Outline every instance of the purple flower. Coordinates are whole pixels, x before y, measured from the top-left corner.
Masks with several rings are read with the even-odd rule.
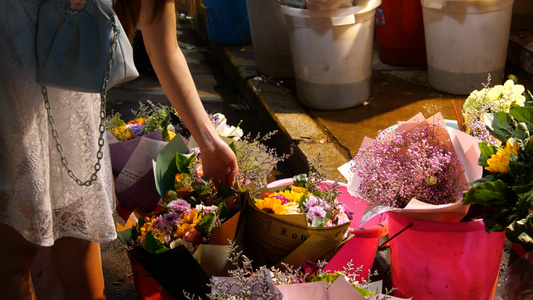
[[[309,208],[317,206],[319,203],[319,198],[313,195],[310,195],[305,203],[305,207],[309,209]]]
[[[171,212],[166,214],[158,216],[156,218],[152,225],[152,227],[161,229],[167,232],[172,232],[173,229],[178,226],[180,218],[175,212]]]
[[[129,124],[125,126],[131,132],[133,136],[138,136],[143,134],[145,130],[143,126],[140,124]]]
[[[395,137],[377,139],[365,148],[361,148],[359,152],[354,159],[354,166],[352,170],[360,179],[358,192],[361,197],[375,204],[396,207],[404,207],[413,197],[421,201],[433,204],[440,204],[456,202],[462,198],[462,193],[466,187],[466,183],[461,175],[463,171],[462,165],[453,149],[449,149],[446,143],[439,134],[441,133],[440,125],[421,124],[411,132],[398,132]]]
[[[320,271],[320,268],[318,264],[312,261],[305,261],[301,263],[300,268],[300,273],[303,274],[304,278],[309,279],[316,276]]]
[[[166,206],[169,208],[169,209],[181,215],[188,213],[191,209],[191,208],[190,204],[187,201],[180,199],[172,201]]]
[[[269,195],[270,198],[273,198],[281,200],[281,204],[285,204],[289,202],[289,199],[288,199],[284,196],[280,194],[276,194],[278,193]]]
[[[326,211],[323,207],[319,206],[313,206],[309,208],[308,207],[307,213],[308,219],[312,221],[313,220],[317,217],[325,217],[326,215]]]

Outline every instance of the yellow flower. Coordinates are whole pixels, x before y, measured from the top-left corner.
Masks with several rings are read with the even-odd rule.
[[[178,173],[175,175],[174,184],[178,184],[181,183],[184,185],[175,191],[179,192],[183,192],[192,190],[191,183],[186,184],[182,182],[184,178],[183,174],[182,173]]]
[[[487,161],[488,166],[484,168],[490,172],[499,173],[505,173],[509,171],[509,160],[511,153],[518,156],[518,143],[512,143],[507,141],[505,147],[500,149],[497,153],[492,155]]]
[[[307,189],[305,188],[293,185],[291,185],[291,189],[293,192],[302,193],[300,194],[305,194],[307,193]]]
[[[127,140],[132,138],[133,136],[131,132],[124,126],[121,126],[121,127],[113,129],[113,135],[119,139],[120,140]]]
[[[169,137],[169,141],[171,141],[176,135],[176,133],[170,130],[167,130],[168,135]]]
[[[302,196],[306,194],[308,194],[306,189],[301,188],[295,190],[293,186],[293,190],[292,191],[286,190],[279,192],[278,194],[283,196],[288,200],[291,202],[299,202]]]
[[[175,231],[173,235],[173,236],[177,238],[181,238],[186,232],[194,228],[198,224],[202,217],[202,214],[195,210],[193,210],[183,217],[182,221],[183,223],[179,225],[179,226]]]
[[[139,241],[145,238],[147,233],[151,230],[152,226],[152,222],[151,221],[149,222],[145,222],[141,228],[140,229],[141,236],[140,234],[137,239]]]
[[[281,204],[281,200],[276,198],[270,198],[266,198],[257,200],[256,202],[256,206],[261,210],[266,213],[277,214],[286,214],[287,210],[287,208],[285,205]]]

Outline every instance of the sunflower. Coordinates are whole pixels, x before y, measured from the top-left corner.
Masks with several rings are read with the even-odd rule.
[[[288,213],[287,212],[287,208],[285,205],[281,204],[281,200],[276,198],[263,198],[265,199],[260,199],[255,202],[256,206],[262,211],[266,213],[275,214],[279,214],[279,215]]]
[[[507,173],[509,170],[509,160],[511,153],[518,156],[518,143],[512,143],[508,140],[505,147],[500,149],[497,153],[493,154],[487,161],[488,166],[484,168],[490,172],[499,173]]]

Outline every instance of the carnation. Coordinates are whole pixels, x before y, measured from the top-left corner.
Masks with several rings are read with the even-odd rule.
[[[431,204],[439,204],[452,203],[462,200],[462,194],[466,187],[466,180],[460,175],[464,172],[463,167],[455,152],[438,133],[442,131],[439,124],[422,123],[411,131],[397,133],[395,137],[377,139],[368,145],[362,147],[354,159],[352,170],[361,180],[357,191],[360,197],[374,204],[378,205],[401,208],[405,207],[412,198]]]

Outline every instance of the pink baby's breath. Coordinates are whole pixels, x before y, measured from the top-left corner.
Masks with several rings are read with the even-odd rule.
[[[464,172],[462,165],[453,149],[450,149],[439,133],[441,125],[422,123],[410,132],[398,132],[395,137],[377,139],[372,143],[360,149],[358,154],[354,158],[354,165],[351,170],[360,178],[360,184],[358,190],[359,196],[374,204],[386,206],[404,208],[412,198],[431,204],[439,204],[452,203],[462,199],[462,193],[467,186],[463,176],[459,176]]]

